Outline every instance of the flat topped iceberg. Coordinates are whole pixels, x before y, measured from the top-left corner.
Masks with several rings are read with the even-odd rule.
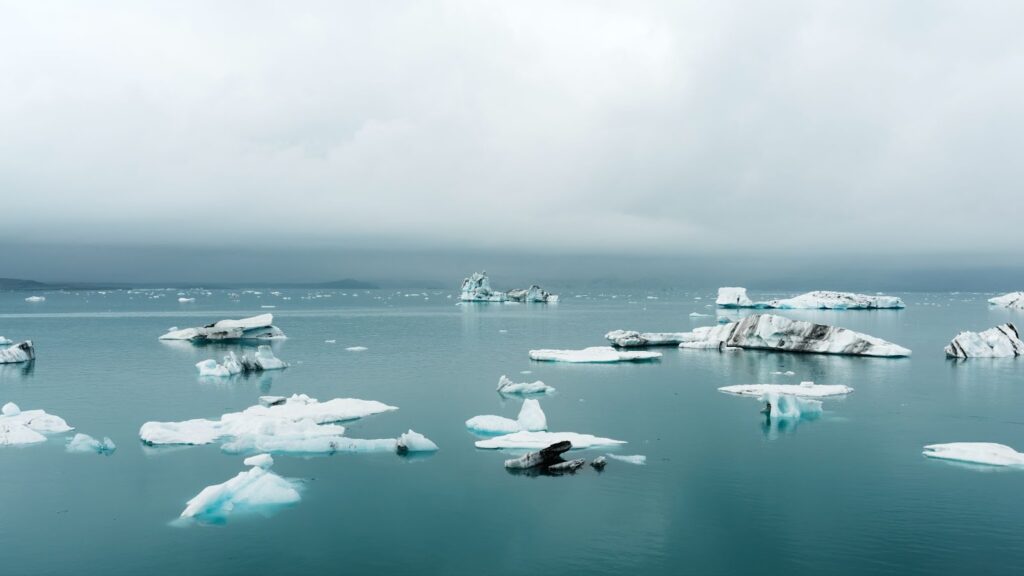
[[[112,453],[116,450],[116,446],[110,438],[104,436],[103,440],[98,440],[86,434],[78,433],[67,444],[66,451],[73,453],[95,453],[103,455],[108,455]]]
[[[1014,309],[1024,309],[1024,292],[1018,291],[991,298],[988,301],[990,305]]]
[[[520,431],[542,431],[547,429],[547,423],[545,415],[536,399],[525,399],[516,420],[494,415],[488,415],[476,416],[466,421],[466,427],[475,432],[483,434],[507,434]]]
[[[767,415],[770,419],[812,419],[820,415],[822,411],[822,405],[820,401],[770,391],[760,397],[760,401],[767,403],[766,409]]]
[[[661,357],[662,353],[641,351],[621,351],[608,346],[601,347],[591,347],[579,350],[542,349],[529,351],[529,356],[532,360],[573,363],[613,363],[617,362],[653,360]]]
[[[272,324],[273,320],[273,314],[263,314],[258,316],[236,320],[223,320],[201,327],[170,330],[159,338],[163,340],[182,340],[195,342],[212,341],[251,340],[272,340],[285,338],[284,332]]]
[[[27,340],[0,350],[0,364],[27,362],[35,358],[34,346],[31,340]]]
[[[539,380],[531,383],[518,383],[514,382],[506,376],[502,375],[499,380],[497,390],[500,394],[507,395],[517,395],[546,394],[553,393],[555,389]]]
[[[623,330],[614,330],[606,334],[604,337],[616,346],[625,347],[670,346],[676,346],[690,338],[690,332],[662,333],[643,333],[635,331]]]
[[[971,442],[958,442],[956,443],[935,444],[925,446],[923,453],[927,457],[967,463],[995,466],[1024,466],[1024,453],[1020,453],[1008,446],[995,443]]]
[[[842,328],[802,321],[797,321],[771,314],[755,314],[734,322],[710,327],[698,327],[687,335],[687,340],[679,344],[680,348],[708,349],[712,348],[721,350],[733,348],[809,353],[887,357],[905,357],[911,354],[910,350],[879,338]]]
[[[560,442],[570,442],[572,449],[584,449],[596,446],[608,446],[626,444],[622,441],[571,432],[540,432],[522,431],[475,442],[475,447],[483,449],[502,449],[539,450]]]
[[[754,302],[747,296],[745,288],[735,287],[724,287],[719,289],[718,297],[715,303],[721,308],[797,309],[832,309],[836,310],[859,309],[900,309],[905,308],[904,302],[898,297],[879,295],[870,295],[846,292],[826,291],[813,291],[785,299],[777,299],[764,302]]]
[[[31,303],[36,303],[43,302],[47,299],[46,298],[42,296],[32,296],[25,298],[25,301]]]
[[[208,359],[195,364],[201,377],[227,377],[241,373],[258,372],[287,368],[288,364],[275,357],[270,346],[260,345],[252,358],[244,354],[240,360],[233,351],[224,357],[223,363],[219,364],[213,359]]]
[[[507,292],[496,291],[491,288],[486,272],[473,273],[470,277],[464,279],[461,286],[460,301],[485,302],[530,302],[553,303],[558,301],[558,296],[547,292],[537,285],[533,285],[526,289],[514,289]]]
[[[240,473],[226,482],[206,487],[198,494],[187,502],[187,506],[181,514],[181,518],[192,518],[210,521],[222,521],[231,514],[249,512],[270,513],[282,507],[301,501],[300,485],[297,481],[285,479],[269,471],[274,461],[269,456],[265,458],[247,458],[245,464],[253,466],[249,470]]]
[[[0,446],[29,444],[38,443],[46,441],[46,434],[57,434],[74,430],[62,418],[49,414],[42,410],[30,410],[22,411],[16,404],[9,402],[0,409]]]
[[[803,382],[798,385],[780,384],[746,384],[727,386],[718,388],[719,391],[735,395],[760,397],[770,393],[782,394],[795,396],[815,398],[845,395],[852,392],[853,388],[843,385],[816,384],[812,382]]]
[[[948,357],[960,358],[977,357],[1014,357],[1024,355],[1024,342],[1020,338],[1014,324],[1008,323],[980,332],[960,332],[944,350]]]

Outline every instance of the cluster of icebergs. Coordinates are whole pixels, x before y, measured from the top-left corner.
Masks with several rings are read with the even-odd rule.
[[[181,340],[195,342],[245,340],[271,340],[284,339],[285,335],[280,329],[273,325],[273,314],[263,314],[257,316],[236,320],[222,320],[205,326],[181,329],[173,328],[159,338],[163,340]]]
[[[35,358],[35,353],[34,346],[31,340],[27,340],[10,346],[0,350],[0,364],[28,362]],[[12,342],[4,338],[0,337],[3,341],[0,345],[8,345]]]
[[[464,279],[461,286],[460,301],[479,302],[521,302],[554,303],[558,301],[558,296],[545,291],[537,285],[533,285],[526,289],[514,289],[506,292],[496,291],[491,288],[486,272],[473,273],[470,277]]]
[[[833,309],[837,310],[858,309],[900,309],[905,308],[904,302],[898,297],[879,295],[869,295],[845,292],[823,291],[816,291],[810,292],[786,299],[779,299],[762,302],[754,302],[747,296],[746,289],[741,287],[724,287],[719,288],[716,305],[721,308],[791,309]]]
[[[74,430],[64,419],[39,409],[22,411],[14,402],[9,402],[0,409],[0,446],[28,445],[46,442],[48,435],[62,434]],[[67,444],[67,452],[110,454],[117,448],[109,438],[97,440],[85,434],[77,433]]]
[[[240,360],[233,351],[224,357],[223,363],[218,364],[215,359],[208,359],[195,364],[201,377],[227,377],[244,373],[283,369],[289,365],[276,357],[269,345],[260,345],[251,359],[248,355],[243,355]]]

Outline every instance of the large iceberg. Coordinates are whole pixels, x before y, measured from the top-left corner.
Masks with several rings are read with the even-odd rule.
[[[924,446],[923,454],[928,457],[973,464],[980,464],[994,466],[1024,466],[1024,453],[1020,453],[1008,446],[995,443],[973,442],[959,442],[955,443],[936,444]]]
[[[274,460],[268,455],[260,455],[245,459],[244,463],[252,467],[248,470],[223,483],[206,487],[198,494],[187,502],[187,506],[181,514],[181,518],[193,518],[209,521],[221,521],[230,514],[245,512],[271,512],[279,508],[296,503],[301,500],[298,482],[280,477],[269,470]]]
[[[475,442],[476,448],[489,449],[539,450],[560,442],[569,441],[573,449],[584,449],[596,446],[608,446],[626,444],[622,441],[571,432],[543,432],[521,431]]]
[[[195,342],[214,341],[247,340],[272,340],[285,338],[284,332],[272,324],[273,320],[273,314],[264,314],[257,316],[236,320],[223,320],[204,326],[200,327],[171,330],[159,337],[163,340],[183,340]]]
[[[776,315],[764,314],[755,314],[737,321],[715,326],[699,327],[688,333],[681,334],[680,348],[725,350],[736,348],[811,353],[887,357],[902,357],[911,355],[911,350],[878,338],[842,328],[802,321],[797,321]]]
[[[500,394],[507,395],[517,395],[546,394],[553,393],[555,389],[541,381],[522,383],[518,383],[514,382],[506,376],[502,375],[499,380],[497,390]]]
[[[825,291],[815,291],[806,293],[786,299],[777,299],[764,302],[754,302],[747,296],[745,288],[735,287],[721,287],[715,304],[722,308],[798,309],[833,309],[837,310],[858,309],[900,309],[905,308],[904,302],[898,297],[879,295],[869,295],[845,292]]]
[[[530,302],[553,303],[558,301],[558,296],[547,292],[535,284],[527,289],[514,289],[507,292],[496,291],[491,288],[486,272],[473,273],[470,277],[464,279],[461,287],[460,300],[478,302],[503,302],[507,301],[520,302]]]
[[[208,359],[195,364],[201,377],[226,377],[242,373],[267,371],[286,368],[288,364],[275,357],[270,346],[260,345],[252,358],[244,354],[240,360],[233,351],[224,357],[223,363],[219,364],[213,359]]]
[[[1003,296],[994,297],[988,300],[989,304],[996,306],[1014,309],[1024,309],[1024,292],[1019,291],[1001,295]]]
[[[803,382],[798,385],[784,384],[744,384],[721,387],[717,390],[727,393],[736,395],[761,397],[767,394],[771,393],[814,398],[845,395],[853,391],[851,387],[842,385],[816,384],[812,382]]]
[[[1020,338],[1014,324],[1009,323],[979,332],[960,332],[944,350],[948,357],[960,358],[977,357],[1012,357],[1024,355],[1024,342]]]
[[[486,415],[476,416],[466,421],[467,428],[477,433],[494,435],[507,434],[520,431],[542,431],[547,429],[547,423],[545,415],[536,399],[525,399],[516,420],[494,415]]]
[[[4,349],[0,349],[0,364],[9,363],[17,363],[30,361],[35,358],[34,346],[31,340],[12,345]]]
[[[57,434],[74,430],[62,418],[49,414],[42,410],[30,410],[22,411],[15,403],[9,402],[0,409],[0,446],[30,444],[42,442],[46,440],[45,434]]]
[[[579,350],[540,349],[529,351],[529,356],[532,360],[573,363],[611,363],[629,361],[641,361],[658,359],[663,355],[657,352],[635,351],[621,351],[608,346],[601,347],[591,347]]]
[[[767,403],[766,412],[769,419],[811,419],[821,415],[822,403],[818,401],[771,391],[760,397],[760,401]]]

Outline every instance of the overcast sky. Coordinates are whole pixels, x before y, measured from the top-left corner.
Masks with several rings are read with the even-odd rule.
[[[946,254],[961,258],[1020,254],[1024,135],[1024,2],[859,1],[692,2],[469,2],[1,2],[0,42],[0,240],[8,244],[260,247],[512,250],[520,253],[702,255],[765,253],[800,255]]]

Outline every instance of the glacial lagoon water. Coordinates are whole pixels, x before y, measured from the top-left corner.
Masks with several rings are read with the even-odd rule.
[[[1024,449],[1024,359],[946,360],[941,349],[959,331],[984,329],[1006,321],[1024,322],[1024,314],[988,308],[985,294],[900,293],[909,307],[901,311],[784,311],[780,314],[856,329],[910,347],[915,355],[903,360],[748,352],[724,353],[666,348],[660,362],[622,365],[570,365],[530,362],[529,348],[598,346],[611,328],[674,331],[714,322],[714,318],[689,318],[690,312],[713,313],[714,292],[661,291],[578,294],[564,292],[559,305],[456,305],[449,291],[325,291],[261,289],[262,294],[194,291],[195,303],[178,304],[176,291],[48,292],[43,303],[26,303],[27,293],[0,293],[0,335],[35,341],[38,359],[31,365],[0,366],[0,401],[57,413],[82,433],[111,437],[119,447],[112,456],[65,453],[66,435],[36,446],[0,448],[0,574],[227,574],[231,573],[472,574],[947,574],[1024,572],[1024,472],[954,465],[921,456],[923,444],[989,440]],[[223,482],[244,469],[241,457],[223,454],[218,446],[154,449],[140,445],[137,430],[144,421],[214,417],[252,405],[261,394],[378,399],[401,409],[348,424],[348,436],[365,438],[394,437],[412,427],[441,446],[432,457],[409,459],[389,454],[347,454],[306,458],[278,456],[273,471],[303,481],[302,502],[269,516],[231,517],[225,525],[175,525],[186,501],[208,485]],[[509,475],[501,466],[506,454],[476,449],[463,421],[479,413],[516,417],[520,401],[501,398],[494,389],[502,373],[518,381],[540,379],[558,389],[542,402],[551,430],[593,433],[630,442],[615,453],[647,455],[645,467],[611,460],[602,474],[588,468],[571,477]],[[270,312],[289,338],[273,347],[292,367],[280,372],[219,382],[197,379],[195,362],[241,348],[167,343],[156,338],[170,326],[188,326]],[[854,386],[849,397],[826,400],[822,418],[780,428],[765,425],[757,400],[719,394],[718,386],[759,382],[797,383],[800,379]]]

